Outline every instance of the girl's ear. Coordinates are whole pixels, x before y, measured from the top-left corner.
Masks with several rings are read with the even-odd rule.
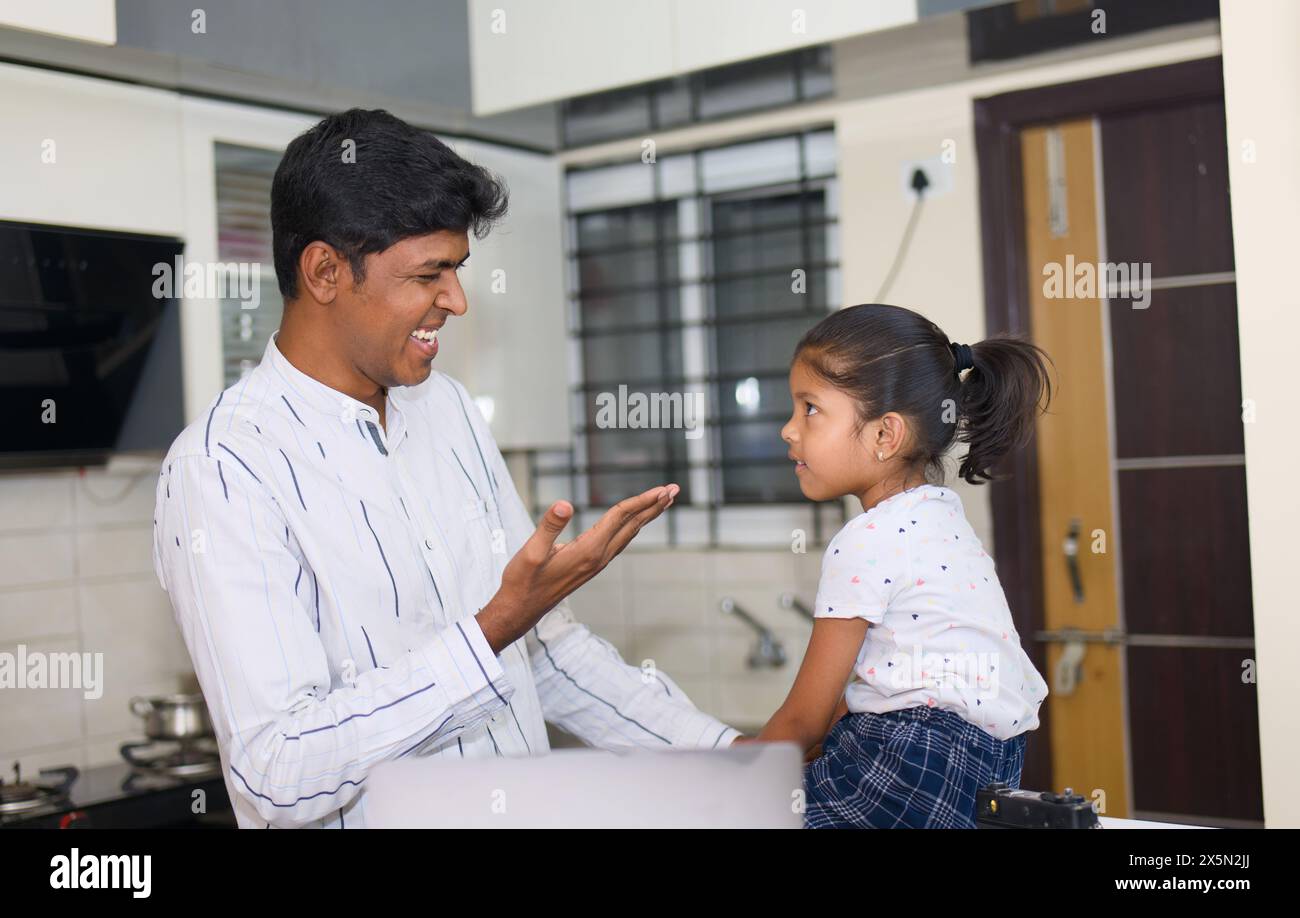
[[[904,447],[907,434],[907,423],[903,416],[895,412],[888,412],[877,420],[876,442],[873,447],[873,451],[878,450],[883,451],[886,461]]]

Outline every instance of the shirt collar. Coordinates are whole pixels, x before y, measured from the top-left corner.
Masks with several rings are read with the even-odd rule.
[[[374,408],[307,375],[290,363],[276,345],[278,330],[268,338],[263,358],[263,365],[268,366],[286,385],[297,401],[312,411],[333,417],[346,424],[371,422],[379,428],[379,414]],[[390,391],[387,395],[385,408],[386,438],[392,444],[398,443],[405,432],[405,419]]]

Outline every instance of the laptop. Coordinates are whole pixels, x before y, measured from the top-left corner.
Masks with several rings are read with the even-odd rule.
[[[720,750],[638,750],[618,753],[594,749],[559,749],[540,757],[462,759],[441,757],[387,761],[372,769],[367,779],[365,805],[367,824],[377,828],[800,828],[802,824],[802,755],[795,743],[748,743]]]

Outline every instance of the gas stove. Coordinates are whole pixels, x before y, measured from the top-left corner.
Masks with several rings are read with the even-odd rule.
[[[196,779],[220,774],[220,759],[218,745],[213,737],[207,736],[178,740],[151,740],[123,744],[120,748],[122,756],[141,775],[165,776]]]
[[[36,779],[24,778],[19,763],[14,763],[12,780],[0,779],[0,820],[25,815],[57,803],[67,797],[69,789],[79,777],[79,770],[71,766],[41,770]]]
[[[37,776],[24,775],[15,764],[11,779],[0,779],[0,828],[236,828],[236,823],[217,759],[215,768],[205,750],[155,742],[124,745],[122,752],[130,761],[79,769],[71,766],[41,770]],[[194,813],[195,791],[203,791],[204,813]]]

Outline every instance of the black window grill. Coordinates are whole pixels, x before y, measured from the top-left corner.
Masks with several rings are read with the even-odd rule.
[[[559,110],[563,146],[571,147],[773,109],[827,97],[833,93],[832,50],[827,44],[689,73],[685,75],[564,100]]]
[[[530,471],[538,513],[557,494],[584,508],[601,508],[655,485],[674,480],[683,487],[675,508],[690,507],[707,513],[707,544],[722,543],[721,524],[730,507],[807,507],[779,432],[792,413],[787,372],[797,338],[839,304],[838,200],[833,133],[829,128],[815,128],[637,162],[571,170],[567,178],[570,356],[575,371],[573,448],[534,456]],[[704,414],[689,438],[677,413],[651,427],[637,427],[629,416],[610,427],[600,408],[637,398],[696,399]],[[812,505],[813,542],[821,542],[823,509],[844,521],[842,504]],[[677,544],[673,514],[668,515],[668,544]]]

